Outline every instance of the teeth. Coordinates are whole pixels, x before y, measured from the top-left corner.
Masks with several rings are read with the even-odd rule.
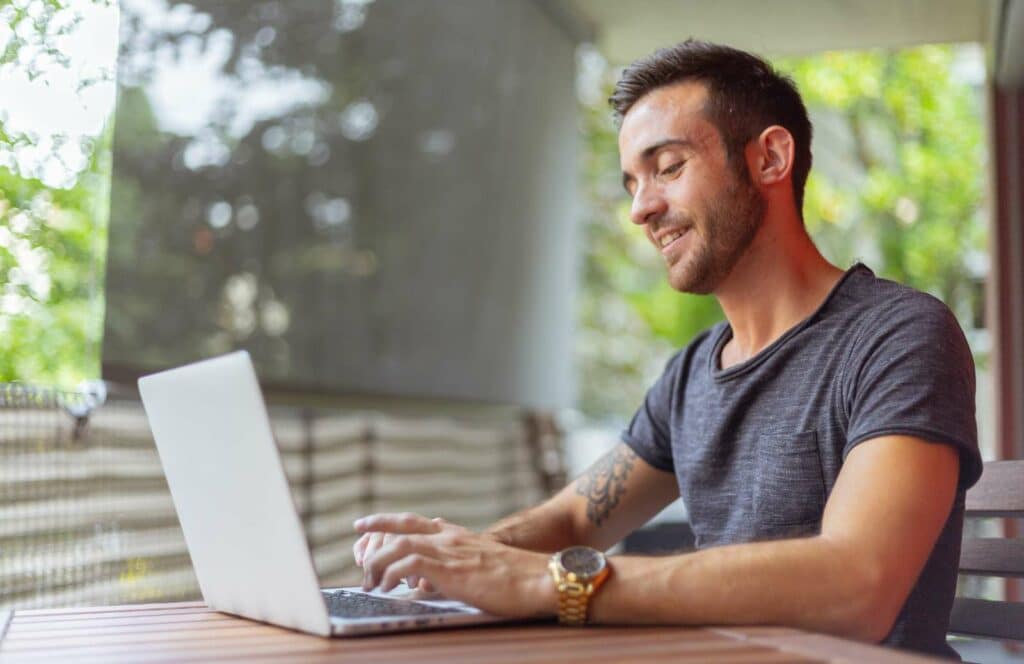
[[[661,247],[665,247],[666,246],[682,235],[682,233],[678,232],[674,232],[668,234],[664,236],[660,239]]]

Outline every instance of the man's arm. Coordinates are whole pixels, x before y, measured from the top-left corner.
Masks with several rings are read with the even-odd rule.
[[[906,436],[885,436],[859,444],[848,456],[826,506],[820,535],[806,538],[742,544],[659,558],[612,557],[612,576],[592,600],[590,615],[595,622],[681,624],[763,624],[784,625],[870,641],[880,641],[888,632],[924,566],[949,514],[957,488],[959,459],[955,448]],[[547,573],[545,555],[499,544],[491,538],[421,518],[380,515],[357,521],[357,530],[403,534],[380,551],[367,567],[366,587],[392,588],[405,574],[423,575],[448,596],[466,601],[499,615],[529,616],[555,613],[558,599]]]
[[[551,553],[573,545],[583,544],[602,549],[606,549],[640,526],[680,495],[674,474],[658,470],[643,460],[625,443],[619,443],[578,478],[545,502],[502,519],[485,531],[486,535],[506,545],[534,551]],[[356,564],[361,566],[392,539],[391,535],[380,532],[367,532],[358,539],[353,548]]]
[[[582,544],[601,549],[606,549],[640,526],[680,495],[675,475],[655,468],[643,460],[627,444],[619,443],[578,478],[544,503],[512,515],[491,526],[486,532],[504,544],[535,551],[552,552],[574,545]]]
[[[553,587],[546,569],[547,554],[580,543],[604,550],[644,523],[680,495],[674,474],[652,467],[624,443],[620,443],[575,480],[546,502],[505,518],[480,535],[441,520],[410,514],[376,515],[358,520],[355,528],[363,533],[354,546],[355,563],[364,568],[364,584],[368,588],[378,585],[389,590],[401,577],[411,586],[430,591],[437,589],[453,597],[459,596],[485,610],[506,615],[531,616],[546,614]],[[467,558],[473,562],[464,566],[459,558]],[[384,579],[385,568],[390,568],[391,577]],[[437,565],[443,556],[445,567]],[[488,574],[502,574],[498,580]]]
[[[767,624],[786,625],[875,642],[885,638],[927,560],[951,510],[958,482],[959,457],[955,448],[904,436],[886,436],[861,443],[849,453],[825,508],[821,534],[814,537],[726,546],[683,555],[660,558],[612,558],[613,574],[592,602],[591,616],[596,622],[621,623],[727,624]]]
[[[848,456],[825,508],[821,534],[807,538],[740,544],[662,558],[612,557],[612,575],[592,600],[591,615],[594,622],[680,624],[761,624],[784,625],[876,642],[886,636],[927,560],[951,510],[958,483],[959,461],[956,449],[907,436],[884,436],[859,444]],[[501,544],[490,537],[413,515],[376,515],[356,521],[356,531],[398,534],[365,565],[365,588],[391,589],[403,578],[412,574],[426,578],[445,595],[465,601],[497,615],[520,616],[552,615],[556,612],[557,594],[547,573],[547,555]]]

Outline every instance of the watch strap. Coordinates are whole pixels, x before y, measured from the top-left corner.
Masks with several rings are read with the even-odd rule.
[[[580,581],[575,574],[569,572],[564,574],[556,560],[552,559],[549,564],[549,569],[558,593],[558,619],[562,625],[581,626],[586,624],[588,617],[589,600],[593,594],[602,584],[608,573],[607,567],[596,577],[585,583]]]

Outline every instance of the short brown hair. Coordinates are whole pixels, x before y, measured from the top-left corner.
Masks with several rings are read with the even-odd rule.
[[[768,62],[757,56],[734,48],[693,39],[689,39],[673,47],[661,49],[636,61],[625,69],[609,100],[619,122],[639,99],[657,88],[687,81],[697,81],[706,85],[709,97],[703,112],[720,133],[730,161],[735,165],[743,164],[742,158],[746,144],[770,125],[779,125],[787,129],[794,138],[795,154],[792,175],[793,191],[798,212],[801,216],[806,182],[812,163],[811,148],[812,128],[806,108],[792,79],[776,72]]]

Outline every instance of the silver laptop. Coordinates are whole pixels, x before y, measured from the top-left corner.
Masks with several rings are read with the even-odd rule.
[[[215,610],[323,636],[342,636],[501,621],[461,602],[412,600],[410,590],[366,593],[357,588],[321,589],[282,465],[256,375],[248,353],[242,351],[140,378],[138,386],[205,603]]]

